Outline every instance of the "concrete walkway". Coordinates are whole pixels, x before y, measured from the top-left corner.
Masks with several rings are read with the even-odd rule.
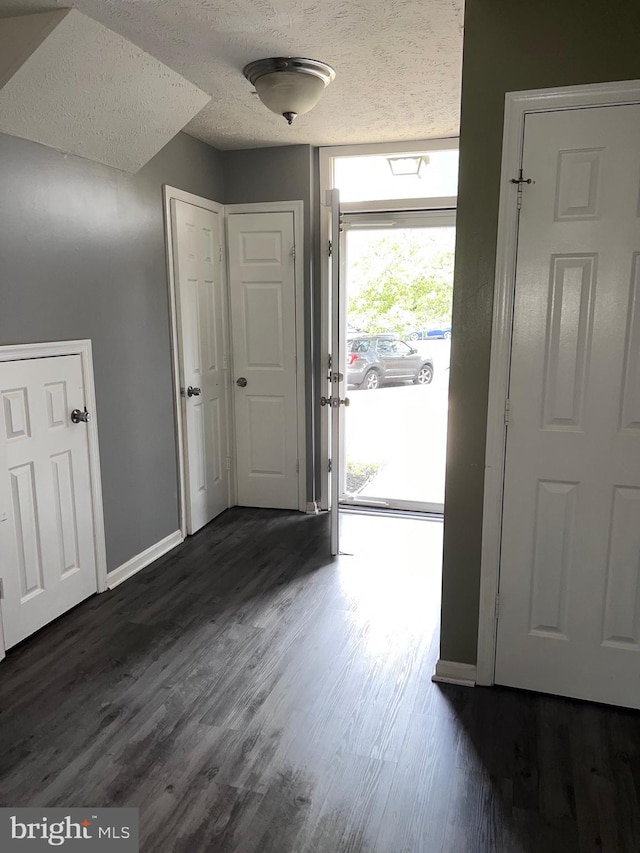
[[[379,464],[382,468],[358,494],[362,497],[443,504],[444,499],[447,417],[448,411],[449,341],[433,341],[415,343],[421,352],[430,353],[434,361],[434,380],[428,387],[410,384],[383,387],[375,391],[349,390],[351,405],[346,411],[345,438],[346,458],[354,462]]]

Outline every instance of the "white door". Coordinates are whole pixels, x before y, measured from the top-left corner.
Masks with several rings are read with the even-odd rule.
[[[343,345],[346,335],[346,311],[341,309],[343,286],[341,259],[342,238],[339,189],[334,189],[327,192],[330,209],[330,227],[329,231],[331,251],[330,260],[330,327],[331,367],[328,379],[328,396],[321,400],[322,405],[329,406],[330,426],[330,547],[332,557],[340,553],[340,525],[339,506],[342,466],[341,451],[344,426],[342,415],[342,406],[350,402],[342,396],[346,387]]]
[[[296,298],[294,216],[292,212],[229,214],[228,221],[229,274],[234,382],[237,495],[237,504],[247,506],[298,509],[298,431],[296,353]]]
[[[6,647],[11,647],[97,591],[97,583],[87,422],[72,423],[71,414],[74,409],[84,411],[85,397],[80,354],[56,357],[27,359],[0,363],[0,396],[2,403],[0,414],[0,520],[1,575],[4,585],[2,616]]]
[[[183,429],[185,452],[187,531],[190,535],[197,531],[229,506],[227,372],[225,334],[225,301],[221,270],[221,226],[220,213],[172,199],[173,238],[180,361]]]
[[[535,182],[524,186],[519,230],[504,499],[496,673],[496,683],[640,708],[640,106],[616,106],[535,114],[526,117],[522,176]]]

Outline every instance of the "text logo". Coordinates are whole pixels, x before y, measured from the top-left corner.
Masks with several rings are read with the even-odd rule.
[[[34,808],[0,808],[0,850],[4,853],[19,851],[26,853],[55,849],[91,853],[138,853],[138,833],[139,829],[138,810],[130,808],[90,808],[86,809]]]

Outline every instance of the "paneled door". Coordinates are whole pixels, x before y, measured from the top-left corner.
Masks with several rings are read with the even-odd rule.
[[[228,216],[229,273],[235,406],[237,504],[247,506],[297,509],[299,505],[298,482],[298,425],[296,359],[296,300],[294,218],[293,212],[265,212],[261,213],[233,213]]]
[[[640,106],[626,105],[533,114],[526,116],[522,176],[534,182],[523,185],[518,244],[505,475],[496,672],[496,683],[633,707],[640,705]]]
[[[185,450],[186,526],[188,534],[196,532],[229,506],[229,475],[226,334],[226,310],[221,268],[222,261],[220,213],[172,198],[171,205],[178,327],[181,407]]]
[[[2,618],[6,648],[13,646],[97,591],[96,563],[87,423],[82,421],[74,423],[71,417],[73,409],[83,413],[86,401],[80,354],[0,362],[0,555],[0,575],[3,580]]]

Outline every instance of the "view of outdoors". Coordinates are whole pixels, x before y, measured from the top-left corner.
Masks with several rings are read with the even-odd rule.
[[[343,473],[344,499],[373,504],[417,503],[443,506],[444,486],[455,227],[351,228],[346,235],[347,340],[346,345],[346,374],[351,404],[345,412],[345,445],[346,469]]]

